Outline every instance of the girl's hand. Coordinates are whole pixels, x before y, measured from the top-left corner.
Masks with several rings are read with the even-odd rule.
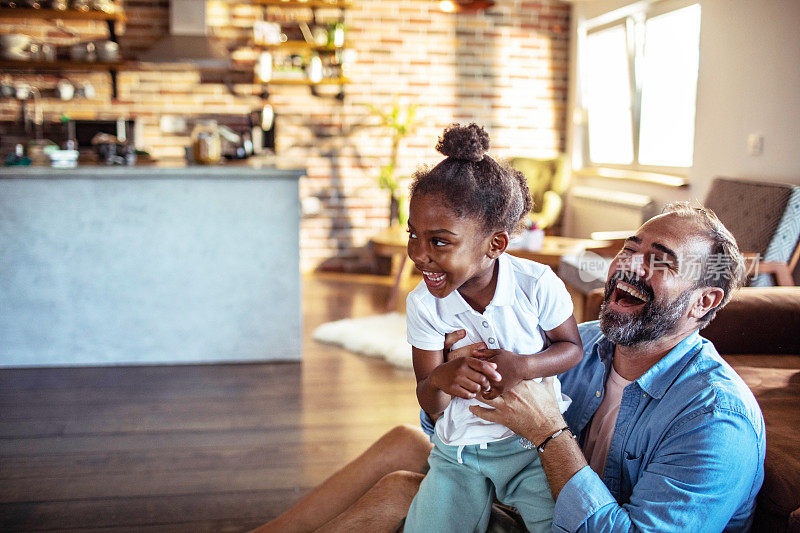
[[[475,350],[486,348],[486,344],[482,342],[460,347],[455,350],[451,350],[452,346],[467,335],[465,329],[460,329],[445,335],[444,348],[443,353],[446,362],[461,357],[467,357],[472,355]]]
[[[444,360],[446,361],[450,360],[449,354],[450,354],[452,346],[457,342],[465,337],[466,333],[465,329],[459,329],[445,335],[443,354],[444,356]]]
[[[473,356],[496,365],[497,372],[502,376],[502,380],[490,380],[491,390],[484,390],[481,396],[485,399],[492,399],[498,397],[505,391],[512,388],[524,379],[519,363],[522,356],[506,350],[498,349],[478,349],[473,352]]]
[[[480,391],[490,388],[490,379],[499,382],[503,378],[496,370],[496,364],[471,357],[458,357],[440,365],[430,374],[429,381],[431,385],[449,395],[472,400]]]

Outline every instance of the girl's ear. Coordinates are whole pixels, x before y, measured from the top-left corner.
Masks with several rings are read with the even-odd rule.
[[[510,237],[507,231],[503,230],[503,231],[496,232],[491,235],[488,248],[486,255],[491,259],[495,259],[501,255],[505,251],[508,246],[510,241]]]

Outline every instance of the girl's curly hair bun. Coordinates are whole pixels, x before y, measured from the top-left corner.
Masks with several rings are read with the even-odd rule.
[[[466,160],[476,162],[482,160],[490,145],[489,135],[483,128],[474,123],[472,123],[467,126],[462,126],[459,124],[453,124],[445,129],[436,146],[437,151],[446,156],[462,160]]]

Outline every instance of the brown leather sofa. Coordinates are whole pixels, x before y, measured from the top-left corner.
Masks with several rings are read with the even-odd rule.
[[[749,386],[759,402],[766,422],[767,442],[765,465],[765,481],[759,494],[753,532],[800,532],[800,287],[747,288],[740,289],[701,334],[714,343],[718,350]],[[597,289],[588,295],[584,312],[584,320],[597,319],[604,292]]]

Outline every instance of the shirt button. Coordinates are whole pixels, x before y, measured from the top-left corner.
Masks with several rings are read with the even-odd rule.
[[[597,390],[596,393],[596,397],[599,398],[602,396],[602,392],[601,390]]]
[[[488,340],[489,344],[495,344],[495,339],[490,337]]]
[[[489,325],[487,321],[483,321],[482,324],[482,325],[484,328],[488,328]]]

